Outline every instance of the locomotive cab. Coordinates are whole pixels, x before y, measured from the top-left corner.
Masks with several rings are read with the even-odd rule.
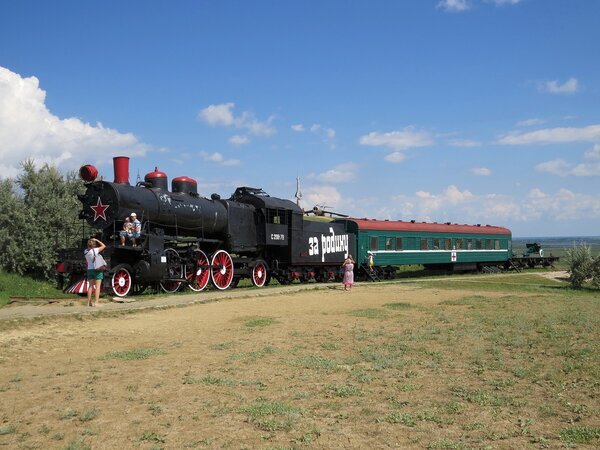
[[[229,200],[241,204],[251,205],[255,208],[254,227],[258,252],[271,259],[288,262],[291,258],[289,245],[291,241],[290,237],[294,231],[302,228],[302,210],[294,203],[289,200],[271,197],[261,189],[248,187],[238,187]]]

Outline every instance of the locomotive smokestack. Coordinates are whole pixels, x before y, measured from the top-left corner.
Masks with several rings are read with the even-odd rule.
[[[129,184],[129,157],[123,156],[113,157],[114,175],[114,183],[122,183]]]

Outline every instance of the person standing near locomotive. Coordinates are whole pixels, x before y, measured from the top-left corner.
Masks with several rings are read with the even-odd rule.
[[[354,261],[351,255],[349,255],[343,263],[342,266],[344,270],[343,280],[344,290],[351,290],[352,286],[354,283]]]
[[[103,278],[103,271],[96,269],[97,258],[101,258],[100,253],[107,247],[102,242],[94,238],[90,238],[87,243],[87,248],[84,252],[87,264],[87,276],[88,280],[87,301],[87,306],[99,306],[100,289]],[[91,301],[92,292],[95,288],[95,303]],[[100,244],[97,248],[96,244]]]
[[[121,246],[125,246],[126,239],[131,241],[133,247],[136,247],[137,241],[141,234],[141,224],[137,217],[136,213],[132,212],[129,217],[126,218],[124,222],[123,229],[120,233],[120,240]]]

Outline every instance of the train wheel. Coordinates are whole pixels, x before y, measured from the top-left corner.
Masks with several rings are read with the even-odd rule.
[[[204,290],[208,283],[210,276],[210,272],[208,268],[209,264],[208,258],[204,252],[198,249],[194,254],[196,264],[194,270],[186,270],[186,279],[189,280],[189,288],[194,291],[197,292]]]
[[[233,275],[234,271],[232,258],[225,250],[219,250],[213,255],[212,262],[211,275],[213,283],[217,289],[222,290],[227,289],[230,285],[233,279]]]
[[[124,297],[128,295],[132,288],[134,284],[133,279],[131,274],[132,270],[130,266],[125,264],[120,264],[111,270],[112,275],[110,279],[110,288],[113,294],[119,297]]]
[[[180,256],[177,251],[171,248],[166,248],[163,255],[167,257],[167,279],[160,282],[160,285],[163,291],[167,293],[175,293],[181,286],[182,282],[176,279],[183,279],[183,265]]]
[[[267,270],[266,265],[264,261],[259,260],[255,265],[252,271],[252,282],[254,286],[258,287],[262,287],[265,285],[267,278]]]

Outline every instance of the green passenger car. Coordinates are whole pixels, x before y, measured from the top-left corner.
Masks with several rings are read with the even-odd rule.
[[[360,219],[336,219],[335,222],[344,223],[347,231],[355,235],[357,254],[355,258],[359,265],[368,262],[369,251],[372,255],[375,266],[380,267],[418,264],[428,267],[443,267],[458,271],[479,269],[485,266],[501,266],[506,264],[512,255],[511,232],[508,228],[486,225],[464,225],[445,223],[414,222]]]

